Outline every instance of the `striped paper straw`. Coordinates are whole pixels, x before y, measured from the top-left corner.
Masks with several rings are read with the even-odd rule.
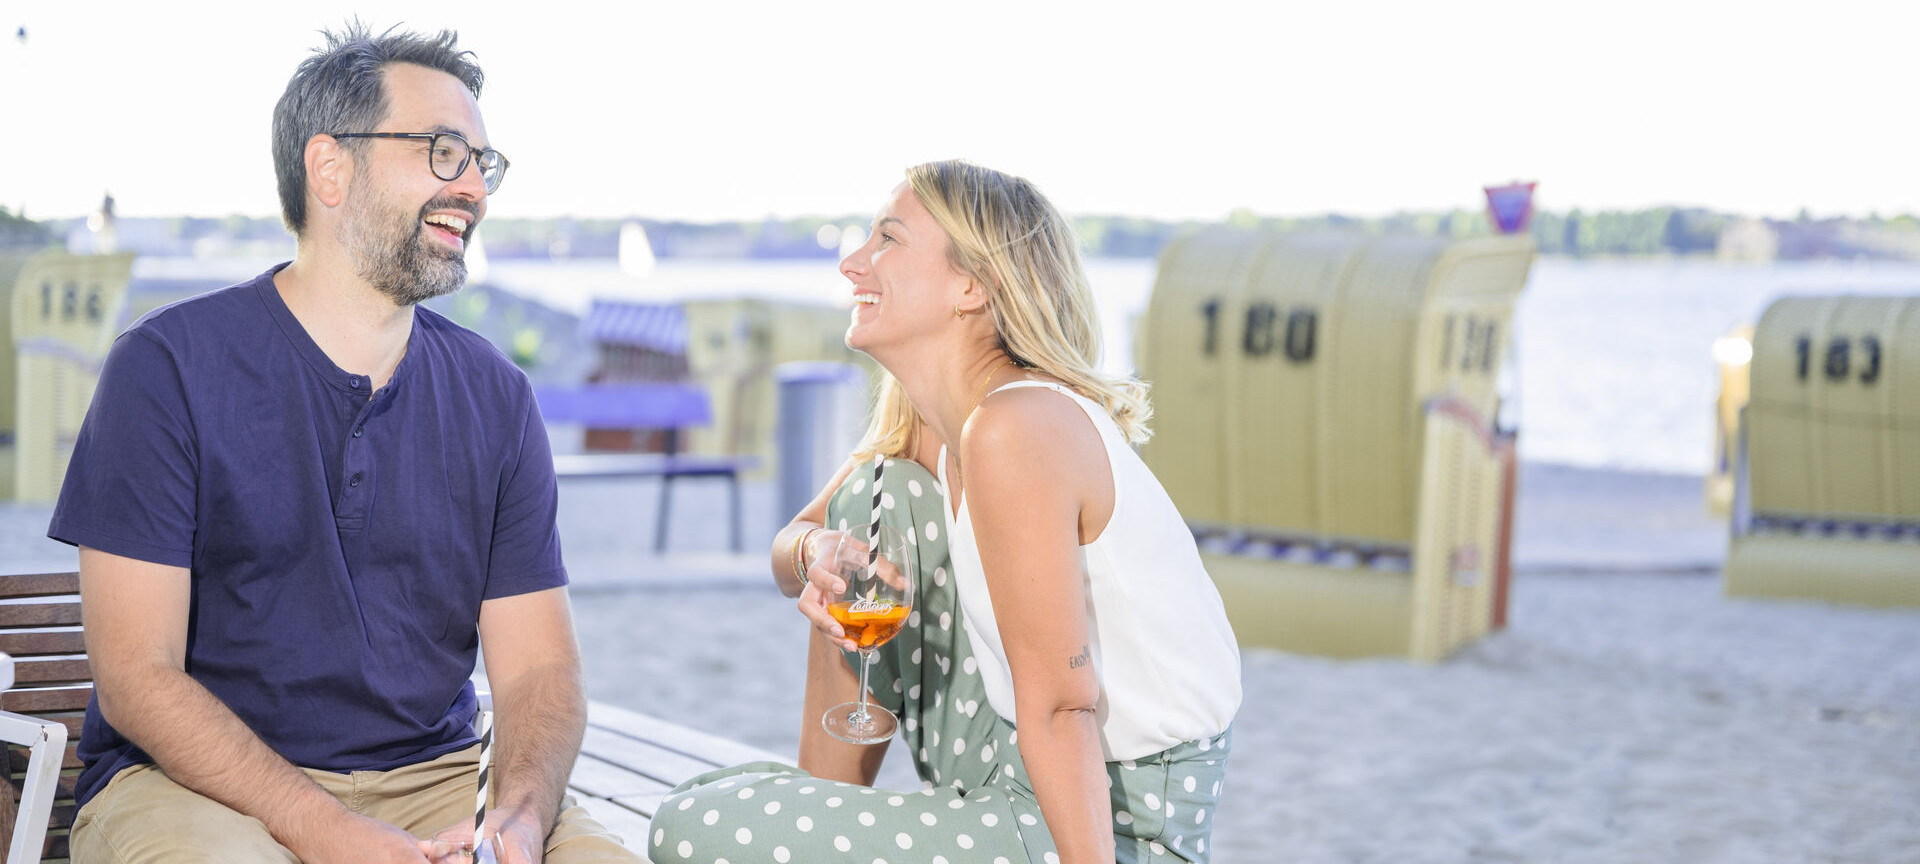
[[[474,837],[474,853],[477,859],[483,846],[481,832],[487,805],[490,780],[490,766],[493,731],[493,712],[487,711],[480,714],[481,744],[478,765],[478,785]]]
[[[879,536],[881,525],[881,515],[882,503],[881,480],[884,468],[885,454],[877,455],[874,466],[873,491],[869,529],[869,551],[868,574],[870,579],[874,576],[879,552]]]

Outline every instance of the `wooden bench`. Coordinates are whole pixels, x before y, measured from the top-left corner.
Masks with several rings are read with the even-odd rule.
[[[0,694],[0,710],[58,722],[67,732],[67,744],[60,756],[54,799],[40,861],[67,861],[68,833],[76,812],[72,789],[81,765],[74,751],[93,686],[81,628],[77,573],[0,576],[0,651],[12,656],[16,686]],[[719,767],[759,760],[793,761],[758,749],[604,703],[590,703],[587,733],[569,781],[569,791],[588,812],[625,840],[630,849],[645,854],[649,821],[663,796],[681,781]],[[7,746],[8,781],[0,791],[0,850],[11,845],[16,811],[30,760],[23,748]]]
[[[679,453],[681,429],[711,423],[711,408],[705,390],[694,384],[674,382],[641,382],[628,384],[591,385],[579,388],[541,387],[535,392],[544,418],[549,423],[577,424],[591,428],[655,429],[664,431],[664,453],[591,453],[554,456],[555,469],[559,478],[591,478],[659,477],[661,481],[657,510],[654,549],[657,554],[665,550],[673,481],[683,477],[726,479],[729,488],[730,548],[736,552],[743,551],[738,473],[756,468],[759,460],[751,456],[691,455]]]
[[[66,744],[60,758],[47,835],[41,854],[49,860],[65,860],[68,828],[74,817],[73,785],[81,767],[75,751],[93,680],[82,637],[77,573],[0,576],[0,651],[13,657],[14,687],[0,694],[0,710],[59,723],[66,730]],[[17,806],[31,764],[25,749],[7,746],[7,787],[0,791],[0,847],[11,847]]]
[[[684,781],[717,768],[757,761],[794,762],[793,756],[782,756],[605,703],[589,702],[588,728],[569,781],[569,791],[594,817],[625,840],[629,848],[644,854],[648,841],[648,824],[665,794]]]

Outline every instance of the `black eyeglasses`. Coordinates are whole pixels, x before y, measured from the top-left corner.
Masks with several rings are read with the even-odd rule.
[[[498,151],[490,148],[477,151],[460,135],[455,133],[413,133],[369,132],[365,133],[334,133],[331,137],[338,139],[365,138],[423,140],[430,142],[427,153],[431,170],[436,177],[444,181],[452,182],[461,176],[471,162],[477,162],[487,193],[492,194],[498,189],[510,162]]]

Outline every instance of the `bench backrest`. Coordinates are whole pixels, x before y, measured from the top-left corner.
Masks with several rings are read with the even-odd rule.
[[[0,710],[57,721],[66,726],[68,737],[42,860],[66,861],[69,832],[76,810],[72,789],[81,764],[75,752],[86,707],[92,692],[92,675],[82,635],[78,573],[62,573],[0,576],[0,650],[14,658],[15,686],[0,695]],[[10,844],[15,813],[28,760],[25,748],[7,747],[6,787],[0,790],[0,850]]]

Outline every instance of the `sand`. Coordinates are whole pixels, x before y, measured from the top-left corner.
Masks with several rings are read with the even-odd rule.
[[[1699,478],[1528,465],[1523,473],[1510,628],[1434,666],[1391,660],[1337,661],[1248,648],[1243,659],[1246,696],[1214,845],[1216,862],[1755,862],[1920,862],[1920,612],[1723,598],[1717,572],[1726,530],[1702,508]],[[764,555],[676,554],[657,559],[621,555],[575,511],[606,519],[616,490],[575,488],[565,503],[569,549],[580,546],[578,611],[592,696],[792,754],[798,737],[805,624],[766,579]],[[717,525],[688,527],[685,547],[719,551],[725,537]],[[897,753],[881,777],[881,786],[918,788]],[[650,494],[628,498],[635,518],[650,518]]]
[[[1716,574],[1725,530],[1700,510],[1699,479],[1530,465],[1523,471],[1510,628],[1431,667],[1395,660],[1336,661],[1252,648],[1244,652],[1245,699],[1213,847],[1219,864],[1279,862],[1686,862],[1920,864],[1920,612],[1724,598]],[[591,697],[791,755],[798,739],[805,624],[768,580],[764,552],[727,553],[720,484],[688,483],[678,490],[669,554],[652,554],[653,480],[563,483],[561,516]],[[13,572],[73,566],[71,551],[43,539],[46,507],[0,504],[0,545]],[[750,548],[761,549],[776,523],[769,486],[749,483],[746,509]],[[918,788],[903,759],[883,770],[881,786]]]

